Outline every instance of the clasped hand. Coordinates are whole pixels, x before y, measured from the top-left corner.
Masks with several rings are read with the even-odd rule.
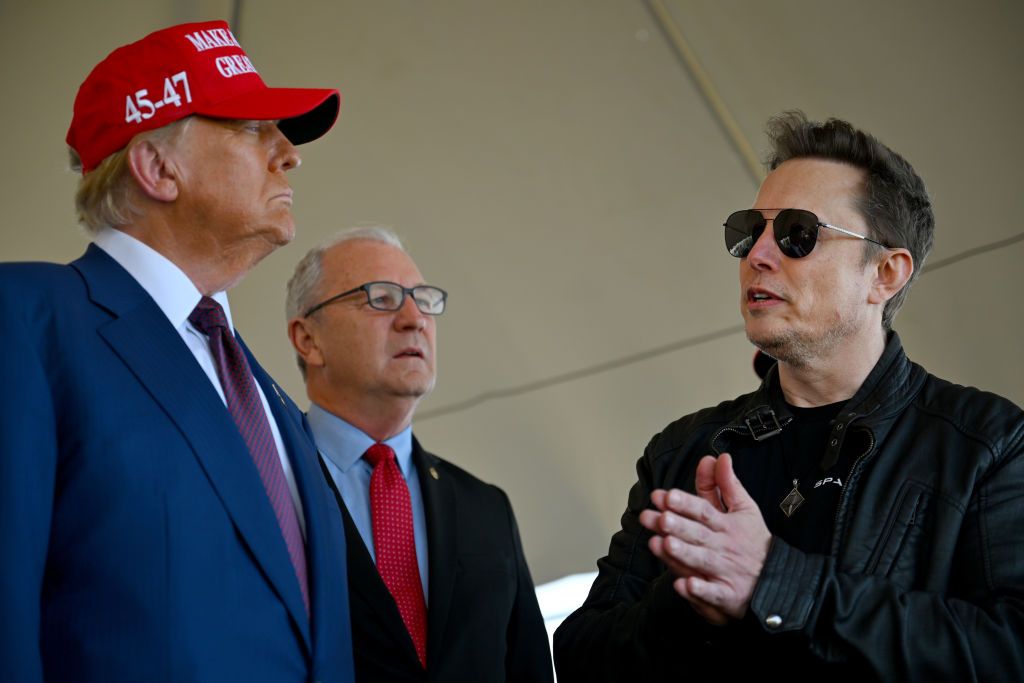
[[[640,523],[654,535],[648,540],[651,552],[663,562],[676,577],[672,587],[707,621],[719,625],[740,618],[746,613],[769,548],[771,536],[758,507],[733,472],[731,455],[724,453],[717,458],[707,455],[699,462],[695,476],[696,496],[677,489],[652,491],[651,499],[657,510],[644,510],[640,515]]]

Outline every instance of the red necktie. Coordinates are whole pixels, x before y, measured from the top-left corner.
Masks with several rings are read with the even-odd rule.
[[[210,347],[229,410],[248,448],[275,513],[297,577],[308,616],[309,604],[305,547],[291,495],[264,407],[242,348],[230,330],[223,310],[217,302],[204,296],[189,317],[189,321],[200,331],[209,337]]]
[[[426,669],[427,613],[417,561],[411,504],[408,488],[396,461],[393,448],[377,442],[363,456],[373,467],[370,484],[372,530],[378,571],[397,605],[401,616],[410,635],[422,666]]]

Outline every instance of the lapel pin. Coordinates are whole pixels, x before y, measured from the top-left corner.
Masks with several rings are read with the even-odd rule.
[[[435,467],[431,466],[429,469],[430,474],[434,480],[439,480],[439,475]]]

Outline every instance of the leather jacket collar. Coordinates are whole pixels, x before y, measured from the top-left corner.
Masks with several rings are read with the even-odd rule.
[[[906,357],[898,334],[892,330],[880,358],[861,386],[840,412],[833,429],[837,432],[823,459],[823,465],[827,470],[837,460],[847,430],[853,424],[869,433],[870,442],[875,444],[889,427],[889,418],[901,412],[921,387],[927,374]],[[768,372],[758,390],[751,394],[738,406],[738,416],[716,432],[709,445],[716,454],[727,450],[726,441],[729,433],[761,442],[778,434],[794,419],[784,400],[778,376],[778,366],[774,365]]]

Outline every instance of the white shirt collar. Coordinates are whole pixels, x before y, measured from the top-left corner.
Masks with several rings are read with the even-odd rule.
[[[176,329],[181,329],[200,300],[202,295],[185,273],[169,259],[137,239],[120,230],[104,227],[92,241],[127,271],[151,297]],[[223,308],[229,324],[233,332],[233,323],[226,292],[221,291],[212,296]]]

